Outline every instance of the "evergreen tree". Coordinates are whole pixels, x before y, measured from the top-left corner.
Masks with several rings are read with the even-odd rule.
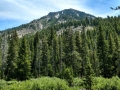
[[[86,16],[85,21],[86,25],[89,25],[89,18],[87,17]]]
[[[2,63],[1,68],[1,78],[4,79],[5,77],[5,73],[6,69],[5,71],[6,67],[6,65],[7,59],[6,61],[7,57],[8,49],[7,39],[7,35],[5,31],[2,35],[1,40],[1,44],[2,56],[1,55],[2,59],[2,61],[1,65]]]
[[[50,34],[48,40],[48,45],[51,46],[52,46],[53,42],[53,40],[56,34],[54,28],[52,26],[50,29]]]
[[[64,80],[65,78],[68,82],[70,87],[71,85],[72,87],[73,77],[73,72],[72,68],[66,68],[64,72]]]
[[[59,64],[60,66],[59,59],[60,61],[59,53],[59,49],[58,40],[56,36],[55,36],[53,40],[53,47],[52,45],[53,51],[53,59],[51,65],[52,65],[54,74],[58,74],[60,72],[59,69]]]
[[[75,44],[73,35],[73,31],[70,29],[68,30],[66,30],[65,33],[64,41],[65,45],[64,43],[65,47],[64,46],[65,57],[65,64],[69,67],[71,67],[73,63],[73,59],[72,54],[75,49]]]
[[[116,49],[115,44],[115,43],[113,38],[111,34],[109,34],[109,41],[108,39],[109,45],[109,53],[108,60],[107,64],[108,62],[107,69],[108,73],[107,71],[108,75],[108,77],[111,78],[111,77],[116,75],[116,60],[115,56],[116,58],[115,51],[115,47]]]
[[[81,76],[82,78],[85,74],[85,70],[86,60],[86,54],[87,56],[86,52],[86,48],[85,48],[87,44],[86,41],[87,40],[86,35],[86,31],[84,26],[83,29],[81,33],[82,41],[82,45],[81,43],[82,47],[82,48],[81,52],[82,50],[81,57],[82,58],[81,65]]]
[[[51,57],[49,57],[50,60],[49,60],[49,66],[51,68],[51,70],[49,70],[50,73],[49,74],[50,74],[50,76],[55,76],[55,72],[56,70],[55,70],[56,68],[55,68],[55,64],[56,63],[55,60],[58,57],[56,56],[56,45],[55,45],[56,43],[55,41],[56,41],[56,32],[55,32],[54,27],[52,27],[50,28],[50,35],[48,36],[48,45],[50,50],[50,55],[51,55]],[[54,47],[55,46],[55,47]]]
[[[49,57],[49,52],[48,45],[46,40],[45,38],[42,42],[42,52],[41,56],[42,64],[41,71],[42,75],[47,76],[48,74],[48,68],[49,70],[48,65],[49,59],[50,55]]]
[[[114,56],[115,62],[116,68],[115,66],[116,71],[115,75],[118,75],[120,78],[120,44],[119,39],[117,34],[115,32],[114,36],[115,46],[116,47],[115,50],[115,55]]]
[[[81,68],[82,62],[82,40],[80,36],[80,32],[75,32],[75,39],[76,51],[76,55],[75,53],[77,61],[75,67],[77,68],[75,69],[77,72],[77,76],[79,76],[81,72],[81,70],[82,66]]]
[[[85,67],[85,88],[88,90],[92,90],[93,80],[94,73],[89,59],[88,57],[87,64]]]
[[[64,69],[63,71],[64,67],[63,69],[64,65],[63,59],[64,57],[63,46],[62,37],[60,35],[58,38],[59,50],[59,69],[60,73],[59,71],[60,76],[58,77],[62,78],[63,77],[63,73]]]
[[[6,62],[7,66],[5,72],[6,70],[6,74],[7,80],[14,79],[16,78],[16,71],[17,67],[18,53],[18,37],[16,31],[14,32],[13,33],[11,36],[9,44],[8,52],[7,61]]]
[[[37,31],[34,38],[34,55],[32,65],[32,71],[33,75],[37,77],[39,74],[40,76],[40,65],[39,65],[41,61],[40,60],[40,47],[41,49],[40,42],[39,33]]]
[[[99,66],[100,72],[100,73],[103,77],[107,78],[108,76],[108,72],[107,70],[108,66],[107,68],[108,62],[108,47],[109,49],[107,40],[105,40],[105,33],[101,27],[100,25],[98,32],[99,34],[98,33],[97,47],[97,53],[99,61],[100,67]]]
[[[22,40],[19,52],[19,57],[17,65],[18,65],[17,72],[17,79],[20,80],[25,80],[30,78],[31,72],[31,63],[29,55],[29,50],[28,46],[29,48],[25,35]]]
[[[94,72],[96,76],[99,76],[99,61],[97,57],[97,42],[96,44],[97,40],[97,32],[98,31],[94,30],[91,35],[92,35],[92,36],[91,40],[92,39],[91,43],[92,41],[91,53],[90,54],[92,62],[91,60],[91,62]]]
[[[34,69],[34,45],[33,41],[34,43],[34,38],[33,38],[29,41],[30,49],[30,54],[31,66],[31,74],[35,76],[34,74],[36,73],[33,71]]]
[[[85,42],[85,51],[86,49],[85,58],[83,59],[87,59],[84,61],[86,61],[85,70],[85,88],[88,90],[92,90],[93,80],[94,73],[92,67],[90,60],[90,58],[89,54],[90,56],[89,51],[87,44]]]

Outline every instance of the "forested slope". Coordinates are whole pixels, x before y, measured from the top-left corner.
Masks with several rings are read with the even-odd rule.
[[[72,81],[73,77],[77,77],[84,78],[85,85],[89,88],[91,88],[92,84],[92,78],[101,76],[105,78],[113,78],[111,77],[116,76],[120,77],[120,23],[120,16],[116,17],[109,17],[105,18],[98,18],[90,20],[86,18],[85,20],[67,22],[63,24],[59,24],[49,27],[38,32],[34,35],[26,35],[22,38],[19,39],[15,30],[12,35],[8,37],[8,50],[6,62],[2,62],[1,66],[1,70],[0,72],[1,78],[8,80],[15,79],[20,80],[24,80],[28,79],[32,77],[42,77],[40,76],[58,77],[67,80],[70,86],[72,85]],[[75,30],[71,27],[81,27],[83,28],[79,30]],[[88,25],[89,26],[93,27],[93,29],[87,29]],[[56,34],[58,30],[61,30],[60,34]]]

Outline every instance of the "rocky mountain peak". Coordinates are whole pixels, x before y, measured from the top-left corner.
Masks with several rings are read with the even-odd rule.
[[[47,28],[49,26],[61,23],[64,23],[68,21],[75,20],[82,20],[86,18],[86,17],[91,18],[95,18],[95,16],[88,14],[84,12],[82,12],[71,8],[69,9],[65,9],[61,11],[55,12],[50,12],[49,14],[38,19],[36,19],[34,20],[29,23],[20,25],[20,26],[5,30],[7,31],[4,31],[9,33],[13,31],[13,30],[17,30],[18,36],[21,37],[26,34],[31,33],[36,33],[34,32],[44,29],[42,28]]]

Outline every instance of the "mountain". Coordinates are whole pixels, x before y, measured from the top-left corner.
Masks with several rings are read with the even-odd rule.
[[[41,19],[36,19],[32,21],[29,23],[20,25],[20,26],[12,28],[5,30],[5,32],[10,33],[12,32],[10,31],[17,30],[18,36],[21,37],[26,34],[30,33],[34,33],[39,30],[46,28],[49,26],[61,23],[64,23],[68,21],[75,20],[82,20],[86,18],[86,17],[90,19],[90,18],[93,19],[95,18],[95,16],[88,14],[84,12],[79,11],[74,9],[66,9],[61,11],[55,12],[51,12],[47,15],[40,18]]]

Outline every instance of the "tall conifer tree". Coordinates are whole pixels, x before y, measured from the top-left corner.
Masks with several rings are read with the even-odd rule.
[[[41,69],[42,75],[47,76],[48,74],[48,68],[49,70],[48,66],[49,56],[50,58],[49,54],[48,45],[46,40],[45,38],[42,42],[42,54],[41,55],[42,65]]]
[[[17,67],[18,53],[18,37],[16,31],[14,31],[11,36],[10,39],[8,51],[7,61],[6,62],[7,66],[5,71],[7,79],[8,80],[17,78],[16,77],[16,71]]]
[[[25,35],[22,40],[19,52],[18,66],[17,70],[18,74],[17,72],[17,79],[20,80],[25,80],[30,78],[31,72],[31,63],[29,55],[29,48]]]

